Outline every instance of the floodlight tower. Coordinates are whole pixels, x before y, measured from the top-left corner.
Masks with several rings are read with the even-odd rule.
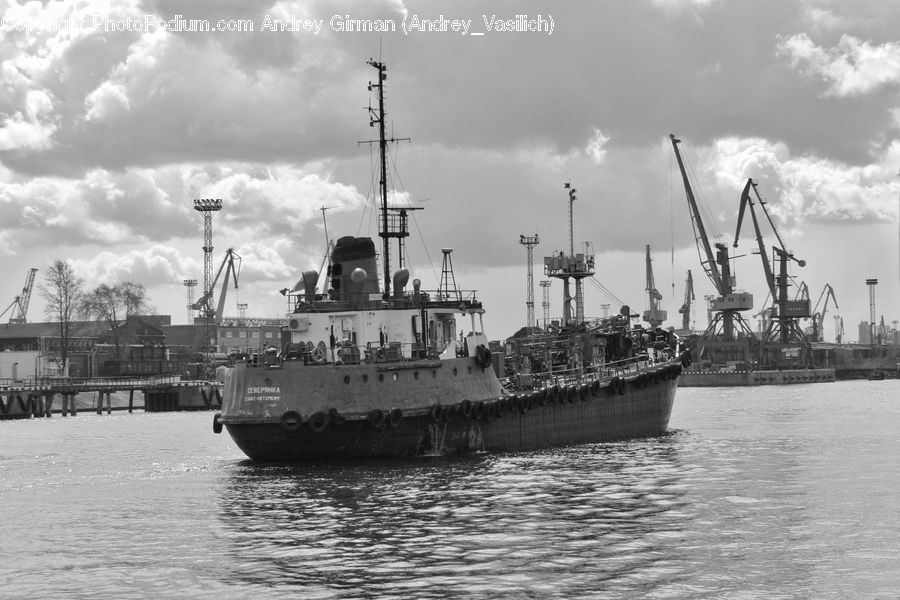
[[[568,191],[569,205],[569,255],[563,251],[544,258],[545,275],[563,280],[563,322],[565,326],[578,325],[584,322],[583,278],[594,276],[594,255],[591,242],[583,242],[583,252],[575,254],[573,227],[573,205],[576,198],[576,191],[569,183],[565,183],[564,188]],[[575,315],[572,314],[572,297],[570,293],[570,279],[575,279]]]
[[[194,199],[194,209],[203,215],[204,223],[204,281],[203,294],[200,307],[203,318],[208,319],[214,312],[212,300],[212,254],[213,250],[212,239],[212,218],[214,214],[222,209],[222,199]]]
[[[548,326],[550,318],[550,302],[549,289],[551,284],[551,280],[541,280],[539,283],[542,289],[542,298],[543,320],[545,329]]]
[[[536,234],[533,236],[520,235],[520,244],[526,246],[527,250],[527,279],[526,302],[527,313],[526,318],[526,325],[529,329],[535,326],[534,301],[534,291],[533,287],[534,283],[533,272],[533,247],[539,244],[539,236]]]
[[[198,282],[196,279],[186,279],[182,281],[186,288],[187,294],[187,321],[190,325],[192,321],[192,313],[194,302],[194,293],[193,288],[197,286]]]
[[[875,299],[875,287],[878,283],[878,279],[874,278],[866,279],[866,283],[869,287],[870,313],[870,321],[869,326],[871,342],[873,349],[876,344],[876,327],[875,322],[876,318]]]

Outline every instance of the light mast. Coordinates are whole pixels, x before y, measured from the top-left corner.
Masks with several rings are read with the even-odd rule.
[[[545,275],[563,280],[563,321],[565,325],[577,325],[584,322],[583,279],[594,275],[594,256],[591,242],[583,242],[584,248],[583,252],[576,254],[574,250],[573,215],[573,207],[576,196],[576,189],[571,187],[570,183],[565,183],[564,188],[568,190],[569,204],[569,255],[562,251],[549,257],[545,257]],[[571,299],[569,279],[574,279],[576,288],[575,297],[575,315],[573,319],[571,304]]]

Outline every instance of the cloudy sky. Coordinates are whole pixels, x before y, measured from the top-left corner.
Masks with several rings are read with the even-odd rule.
[[[678,325],[687,269],[692,269],[696,287],[695,327],[707,324],[703,296],[714,293],[700,266],[681,180],[668,135],[678,135],[711,231],[732,244],[741,190],[749,176],[756,180],[786,244],[807,266],[791,268],[797,285],[805,281],[814,304],[827,283],[834,287],[839,309],[825,318],[826,339],[833,339],[836,312],[852,341],[870,309],[866,278],[877,277],[877,312],[888,324],[900,318],[898,248],[900,81],[900,4],[871,0],[612,0],[588,3],[429,1],[304,2],[172,1],[111,0],[94,2],[3,2],[0,32],[0,303],[4,307],[20,292],[29,268],[37,267],[39,282],[52,259],[68,258],[90,286],[129,280],[146,285],[152,305],[178,323],[187,321],[185,278],[203,279],[203,223],[193,198],[222,198],[224,208],[214,219],[214,264],[232,247],[243,258],[238,292],[229,292],[225,314],[237,315],[236,302],[248,303],[248,316],[278,316],[287,307],[278,290],[295,283],[301,271],[320,267],[325,246],[322,206],[330,235],[374,235],[372,152],[357,141],[370,139],[367,85],[375,73],[365,60],[380,57],[388,66],[387,107],[392,134],[412,139],[393,148],[391,179],[398,198],[418,207],[409,240],[409,266],[426,288],[438,287],[442,248],[452,247],[456,281],[463,289],[478,289],[487,309],[486,330],[493,339],[509,335],[525,322],[526,252],[518,236],[538,234],[542,242],[535,250],[536,316],[541,317],[542,256],[568,247],[567,180],[576,188],[574,241],[592,242],[601,286],[586,285],[586,314],[599,317],[602,303],[646,309],[644,251],[651,245],[655,278],[672,325]],[[742,232],[734,266],[739,287],[753,292],[759,309],[767,296],[750,224]],[[542,24],[539,31],[499,31],[518,15]],[[394,32],[349,31],[359,20],[397,26]],[[45,304],[35,290],[29,320],[41,320]],[[550,287],[552,316],[561,313],[561,286]],[[202,19],[219,31],[189,31]],[[296,31],[272,30],[280,21]]]

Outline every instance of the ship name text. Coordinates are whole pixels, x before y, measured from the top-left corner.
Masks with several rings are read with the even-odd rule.
[[[261,386],[259,387],[248,387],[245,399],[245,401],[254,402],[277,402],[281,400],[280,387],[274,386]]]

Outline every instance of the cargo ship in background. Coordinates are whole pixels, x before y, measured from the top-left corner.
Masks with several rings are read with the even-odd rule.
[[[475,292],[457,288],[450,248],[444,248],[440,288],[426,291],[404,268],[391,273],[391,240],[397,240],[399,263],[402,267],[411,209],[388,206],[384,98],[385,64],[370,59],[378,78],[368,87],[377,94],[377,109],[371,109],[372,126],[378,126],[381,259],[384,277],[379,279],[375,241],[367,237],[341,237],[331,248],[322,290],[319,271],[306,271],[288,296],[291,306],[280,347],[272,346],[226,369],[221,412],[214,414],[213,431],[226,430],[251,460],[267,462],[406,456],[436,456],[460,453],[527,450],[581,443],[665,434],[683,366],[676,336],[659,329],[633,328],[627,306],[612,318],[590,321],[583,316],[582,279],[594,275],[592,253],[560,252],[544,261],[548,275],[564,281],[564,312],[560,325],[549,330],[528,327],[526,335],[503,346],[487,339],[482,321],[485,311]],[[457,331],[457,318],[468,324],[468,335]],[[575,280],[574,313],[569,286]]]
[[[764,310],[767,326],[759,336],[753,332],[741,314],[753,308],[753,294],[738,289],[732,272],[728,247],[723,243],[716,243],[714,252],[679,148],[680,141],[673,133],[670,138],[682,177],[696,243],[702,267],[716,290],[716,295],[709,298],[709,307],[713,317],[703,333],[686,335],[684,341],[691,354],[681,379],[681,385],[686,387],[737,386],[831,382],[835,381],[835,369],[827,364],[827,357],[817,356],[812,345],[799,324],[799,320],[812,316],[809,298],[790,298],[788,292],[791,279],[788,273],[789,262],[802,267],[806,264],[786,248],[752,179],[748,179],[741,195],[735,236],[733,246],[738,247],[738,239],[745,214],[750,213],[757,244],[756,252],[760,256],[772,306]],[[773,259],[770,263],[753,200],[755,196],[779,244],[771,246]],[[777,262],[777,275],[772,267]]]

